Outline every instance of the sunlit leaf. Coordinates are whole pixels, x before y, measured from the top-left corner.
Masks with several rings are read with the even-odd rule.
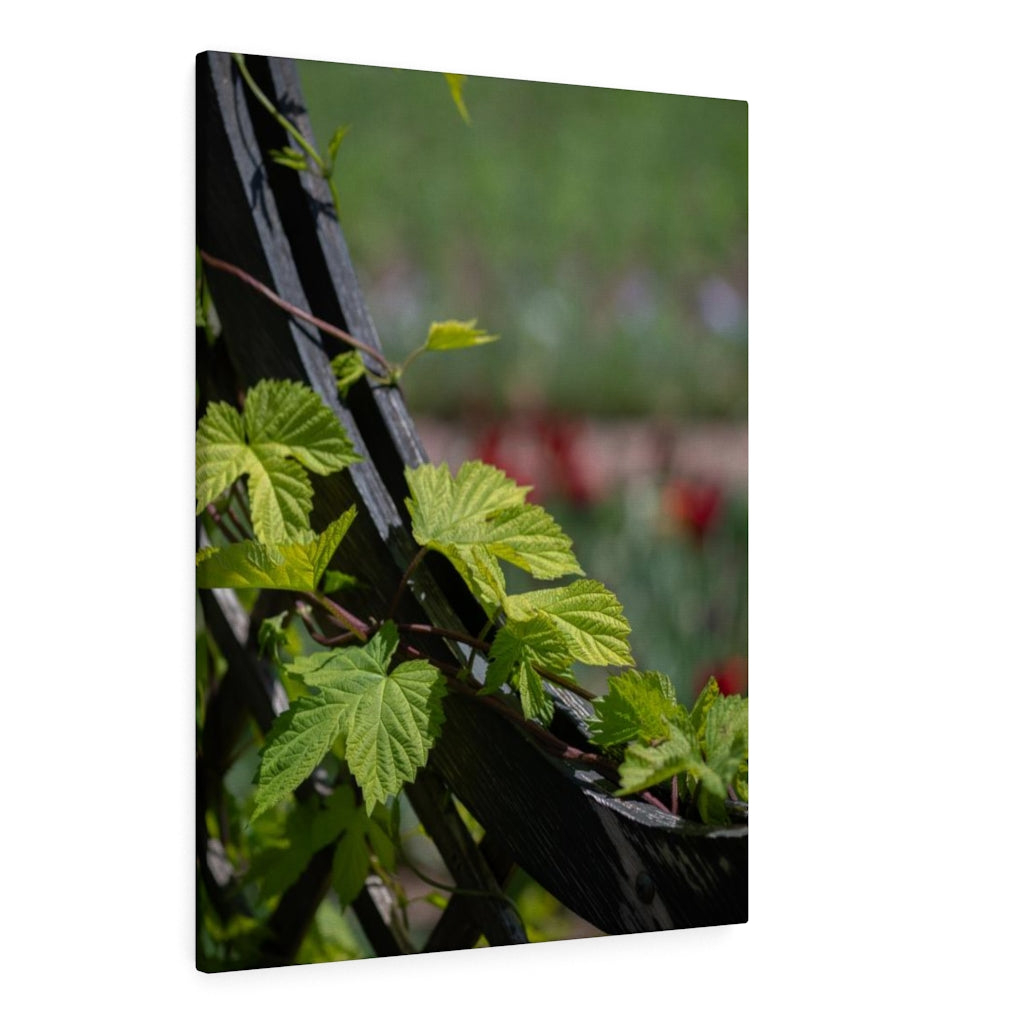
[[[470,124],[470,116],[463,98],[463,86],[467,78],[465,74],[448,73],[444,73],[451,95],[461,117],[466,124]]]
[[[326,747],[339,735],[344,737],[346,759],[363,793],[369,813],[375,804],[397,794],[405,781],[411,781],[425,763],[430,749],[439,734],[443,718],[441,701],[446,691],[442,675],[424,660],[401,662],[388,671],[399,641],[393,623],[386,623],[365,646],[322,652],[295,661],[288,669],[308,686],[317,688],[326,706],[343,705],[346,711],[337,715],[335,731]],[[318,732],[313,734],[313,745],[322,758],[325,751]],[[319,726],[319,719],[307,717],[314,729]],[[271,751],[269,743],[263,758]]]
[[[430,326],[425,347],[429,351],[442,351],[466,348],[488,343],[498,340],[498,336],[476,328],[476,319],[466,321],[449,320],[442,322],[434,322]]]
[[[609,693],[593,701],[594,716],[589,722],[592,738],[606,748],[636,740],[646,743],[668,738],[672,722],[679,724],[686,720],[686,712],[677,702],[671,681],[662,673],[629,669],[609,679]]]
[[[622,606],[611,592],[597,580],[578,580],[564,587],[537,590],[508,597],[506,612],[510,618],[522,621],[530,618],[539,610],[545,612],[566,636],[574,659],[589,665],[633,665],[633,660],[627,638],[631,628],[623,614]]]
[[[666,741],[655,746],[640,742],[631,743],[627,748],[620,772],[621,788],[616,795],[627,795],[647,789],[676,775],[688,773],[705,782],[713,774],[701,755],[699,744],[688,723],[680,725],[673,723],[669,725],[669,735]]]
[[[525,715],[546,725],[550,723],[554,709],[552,700],[546,690],[539,670],[545,670],[560,676],[572,678],[568,670],[573,660],[568,640],[551,619],[539,612],[534,618],[526,621],[510,621],[498,631],[490,651],[490,659],[485,678],[484,692],[494,692],[507,681],[520,695]]]
[[[572,573],[582,574],[569,539],[546,511],[525,501],[529,488],[518,485],[498,469],[475,460],[463,464],[453,479],[445,463],[438,466],[425,465],[405,471],[411,496],[406,501],[416,542],[443,553],[454,565],[481,602],[495,609],[505,598],[505,581],[497,560],[507,561],[544,580]]]
[[[248,392],[242,415],[225,402],[211,403],[198,427],[196,441],[197,514],[242,475],[247,475],[251,516],[257,541],[266,544],[294,542],[305,543],[310,539],[309,516],[312,505],[312,488],[307,471],[327,475],[360,460],[341,424],[310,388],[293,381],[263,380]]]
[[[220,548],[203,549],[197,554],[196,585],[200,588],[261,588],[305,592],[317,589],[330,561],[357,513],[353,505],[321,533],[305,543],[267,545],[252,541],[239,542]]]

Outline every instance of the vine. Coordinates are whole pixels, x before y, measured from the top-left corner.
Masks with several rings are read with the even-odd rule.
[[[515,594],[509,593],[502,564],[515,566],[541,582],[582,573],[568,537],[544,509],[527,501],[527,491],[495,467],[468,461],[453,475],[445,464],[406,469],[411,530],[420,548],[405,568],[384,620],[365,622],[324,590],[354,577],[329,574],[329,566],[357,514],[353,506],[318,534],[309,528],[313,489],[308,474],[340,472],[359,459],[344,429],[311,389],[294,381],[261,381],[247,393],[241,413],[225,402],[212,403],[200,421],[196,441],[197,514],[209,514],[229,543],[199,549],[195,575],[200,588],[268,589],[301,593],[293,610],[325,650],[277,665],[303,691],[266,737],[258,771],[254,820],[293,792],[333,749],[341,749],[369,813],[398,794],[424,764],[444,722],[442,700],[449,687],[476,694],[501,713],[510,714],[499,693],[515,693],[522,711],[511,715],[550,751],[568,759],[586,760],[619,783],[618,796],[640,793],[655,802],[653,787],[670,782],[669,810],[677,814],[681,787],[704,822],[727,821],[727,800],[746,797],[747,704],[744,697],[720,695],[712,678],[689,712],[677,702],[672,682],[661,673],[637,671],[628,639],[631,628],[616,597],[601,582],[589,579]],[[428,550],[447,557],[487,615],[488,629],[476,637],[424,623],[395,620],[401,594],[412,585]],[[579,751],[544,731],[555,710],[550,686],[565,688],[594,702],[589,727],[596,751]],[[414,645],[417,636],[442,638],[487,658],[482,684],[468,672],[469,654],[457,665],[424,654]],[[596,697],[575,683],[572,670],[576,663],[621,668],[605,696]],[[314,629],[306,601],[315,604],[337,631],[332,637]]]

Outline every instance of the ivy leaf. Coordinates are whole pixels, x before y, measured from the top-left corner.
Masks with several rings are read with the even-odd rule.
[[[671,681],[663,673],[629,670],[609,679],[609,694],[594,701],[594,717],[589,720],[592,738],[599,744],[607,748],[636,740],[646,744],[669,738],[672,723],[680,724],[687,720],[686,712],[677,702]]]
[[[263,380],[248,392],[242,415],[226,403],[211,403],[197,429],[196,448],[197,514],[243,474],[247,474],[250,506],[257,541],[266,544],[309,541],[309,515],[312,505],[312,487],[306,470],[321,474],[332,473],[360,460],[342,426],[311,389],[294,381]]]
[[[506,681],[520,694],[525,715],[547,725],[552,719],[554,708],[553,703],[545,688],[537,667],[559,674],[565,674],[573,660],[566,638],[551,619],[541,613],[527,621],[510,621],[499,630],[492,644],[483,692],[496,692]]]
[[[520,486],[496,468],[475,460],[463,464],[453,480],[446,464],[405,469],[410,495],[406,502],[411,518],[413,534],[418,543],[446,555],[478,598],[493,611],[505,600],[505,582],[497,558],[518,566],[540,579],[551,579],[570,573],[583,574],[571,549],[571,541],[544,510],[525,501],[529,488]]]
[[[270,545],[247,540],[220,548],[206,548],[197,553],[196,584],[198,588],[261,588],[304,592],[317,589],[331,559],[355,517],[356,507],[352,506],[321,533],[306,543]]]
[[[490,334],[481,329],[476,329],[476,319],[466,321],[449,320],[442,322],[432,322],[424,348],[428,351],[443,351],[466,348],[497,341],[499,336]]]
[[[578,580],[565,587],[534,591],[509,597],[505,610],[511,619],[522,620],[530,618],[539,610],[545,612],[565,635],[574,659],[588,665],[634,665],[627,638],[631,630],[620,603],[604,585],[595,580]]]
[[[463,74],[448,73],[444,73],[452,98],[464,122],[468,125],[470,122],[470,117],[462,95],[463,86],[467,76]]]
[[[425,762],[443,721],[441,701],[445,691],[442,675],[426,661],[418,660],[399,663],[389,673],[388,666],[398,646],[397,628],[388,621],[365,646],[322,652],[294,661],[288,672],[301,678],[306,686],[317,687],[329,706],[344,705],[345,713],[338,716],[335,736],[344,736],[346,760],[363,792],[369,814],[375,805],[398,793],[405,781],[411,781]],[[316,750],[322,749],[316,733]]]

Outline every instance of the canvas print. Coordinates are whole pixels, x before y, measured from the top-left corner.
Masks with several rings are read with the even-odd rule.
[[[739,101],[213,52],[197,56],[196,421],[196,966],[216,972],[741,923],[747,921],[748,761],[747,528],[747,104]]]

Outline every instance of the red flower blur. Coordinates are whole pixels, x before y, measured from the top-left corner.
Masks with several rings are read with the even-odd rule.
[[[722,490],[716,485],[674,478],[665,485],[662,497],[665,514],[672,524],[701,543],[718,520],[722,504]]]
[[[748,659],[743,656],[735,655],[718,662],[706,670],[702,670],[695,679],[695,694],[699,692],[707,682],[709,677],[713,676],[718,683],[719,691],[722,695],[746,695],[748,687]]]
[[[547,411],[539,411],[493,422],[484,430],[477,443],[475,457],[500,469],[520,484],[534,487],[529,500],[541,504],[553,497],[566,499],[578,506],[587,506],[599,498],[598,489],[586,464],[585,449],[581,436],[581,424]]]

